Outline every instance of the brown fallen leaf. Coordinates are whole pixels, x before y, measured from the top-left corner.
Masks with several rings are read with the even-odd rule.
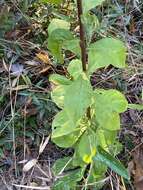
[[[44,52],[41,52],[36,54],[36,58],[37,58],[41,61],[46,64],[51,64],[51,61],[50,61],[48,53]]]
[[[133,159],[132,164],[133,164],[132,171],[131,171],[133,175],[134,179],[134,185],[136,189],[137,190],[143,190],[143,145],[142,145],[138,147],[132,152]]]

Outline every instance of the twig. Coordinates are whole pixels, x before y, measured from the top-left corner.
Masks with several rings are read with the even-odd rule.
[[[77,0],[78,15],[78,17],[80,28],[80,41],[81,53],[82,67],[83,71],[86,72],[86,43],[85,36],[84,25],[83,25],[81,20],[81,16],[83,13],[82,4],[82,0]]]

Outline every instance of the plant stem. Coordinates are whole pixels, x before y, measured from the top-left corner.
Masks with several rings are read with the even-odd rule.
[[[80,41],[81,53],[82,67],[83,71],[86,72],[86,43],[85,36],[84,25],[82,24],[81,17],[82,13],[83,15],[82,0],[77,0],[78,15],[78,17],[80,28]]]

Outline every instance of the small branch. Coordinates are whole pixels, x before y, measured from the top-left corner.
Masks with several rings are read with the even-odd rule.
[[[81,53],[82,67],[84,72],[86,72],[86,43],[85,36],[84,25],[83,25],[81,20],[81,16],[83,13],[82,4],[82,0],[77,0],[78,15],[78,17],[80,28],[80,41]]]

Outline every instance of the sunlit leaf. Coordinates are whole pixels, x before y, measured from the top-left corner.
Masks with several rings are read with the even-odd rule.
[[[86,110],[89,106],[91,104],[92,94],[92,89],[90,83],[90,82],[86,77],[85,75],[82,75],[78,77],[77,80],[73,81],[73,83],[69,86],[68,86],[66,90],[64,102],[64,106],[66,110],[68,115],[75,124],[83,117],[86,112]]]
[[[118,68],[125,68],[126,66],[125,62],[126,60],[126,49],[123,42],[119,40],[112,38],[104,38],[90,45],[89,50],[89,64],[88,73],[90,74],[94,72],[96,70],[103,67],[108,67],[106,66],[112,65]]]
[[[123,94],[116,90],[109,90],[97,89],[93,92],[95,92],[95,102],[94,107],[95,105],[95,109],[96,115],[95,113],[96,120],[101,127],[110,130],[116,130],[120,129],[120,120],[119,113],[121,113],[127,110],[128,104],[127,100],[126,99]]]
[[[60,111],[56,116],[52,124],[52,141],[58,145],[60,147],[66,148],[71,147],[72,147],[81,135],[83,132],[81,128],[80,127],[76,127],[72,122],[65,111]]]

